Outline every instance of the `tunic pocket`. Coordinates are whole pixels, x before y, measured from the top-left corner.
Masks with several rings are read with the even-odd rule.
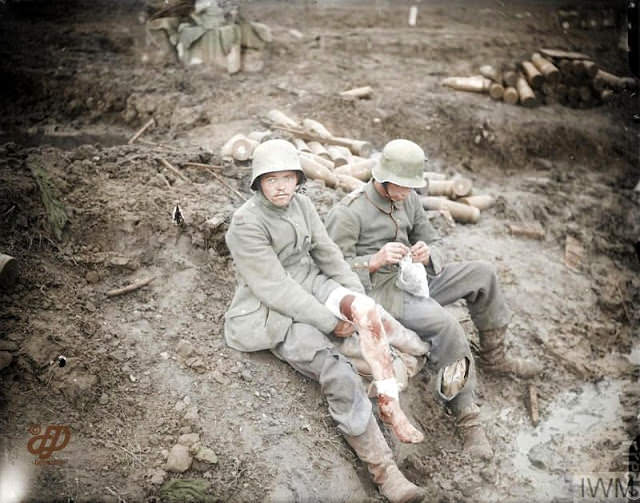
[[[268,308],[247,288],[241,288],[237,292],[228,311],[225,315],[224,335],[227,345],[239,351],[257,351],[273,348],[284,339],[291,323],[291,319],[274,310]]]

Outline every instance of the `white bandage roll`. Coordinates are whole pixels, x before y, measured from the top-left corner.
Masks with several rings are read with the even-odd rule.
[[[340,286],[332,291],[326,301],[325,305],[331,312],[335,316],[340,319],[344,321],[348,321],[344,315],[340,312],[340,303],[343,298],[347,295],[356,295],[355,293],[344,287]]]
[[[374,381],[376,389],[377,394],[380,395],[382,394],[398,400],[399,393],[398,388],[398,384],[395,378],[390,378],[388,379]]]
[[[341,286],[332,291],[326,301],[325,306],[338,318],[345,321],[350,321],[340,312],[340,304],[343,298],[348,295],[354,296],[355,300],[361,303],[370,303],[374,306],[374,301],[365,295],[350,290]]]

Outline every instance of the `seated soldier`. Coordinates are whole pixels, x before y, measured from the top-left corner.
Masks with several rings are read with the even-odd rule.
[[[234,213],[226,238],[236,269],[238,284],[232,303],[225,316],[225,340],[230,347],[242,351],[268,350],[306,376],[319,382],[329,405],[329,411],[346,440],[368,467],[381,492],[392,502],[421,501],[426,492],[404,477],[393,460],[391,451],[372,413],[372,407],[360,377],[345,357],[336,350],[331,337],[348,337],[357,329],[362,353],[373,373],[381,419],[390,425],[398,438],[405,442],[421,442],[424,435],[412,426],[399,406],[397,382],[394,377],[387,334],[401,349],[414,354],[425,354],[429,347],[411,332],[399,330],[364,292],[358,277],[344,260],[339,249],[330,239],[311,201],[295,190],[305,179],[295,147],[285,140],[270,140],[258,146],[253,154],[251,187],[256,193]]]
[[[431,343],[429,364],[436,373],[435,392],[456,417],[464,439],[464,448],[476,457],[489,458],[492,453],[479,422],[479,411],[474,402],[475,364],[463,328],[443,306],[465,298],[473,321],[480,332],[481,356],[487,370],[499,373],[509,373],[528,378],[541,370],[535,364],[506,356],[504,344],[506,328],[510,317],[493,266],[483,261],[452,263],[443,266],[437,251],[428,245],[437,237],[414,189],[424,187],[424,152],[417,144],[399,138],[388,143],[383,150],[381,158],[372,171],[373,179],[362,188],[349,194],[329,212],[326,223],[329,235],[341,249],[346,260],[358,274],[368,294],[403,325]],[[402,259],[423,265],[428,279],[428,294],[408,293],[398,279]],[[452,379],[464,375],[464,386],[452,385]]]

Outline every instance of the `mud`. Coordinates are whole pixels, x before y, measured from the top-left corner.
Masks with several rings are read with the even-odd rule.
[[[543,46],[580,50],[613,73],[628,75],[626,60],[617,48],[619,29],[563,30],[556,11],[566,3],[536,0],[420,3],[416,28],[407,27],[408,4],[392,2],[246,3],[246,16],[272,25],[274,38],[261,73],[229,75],[203,68],[183,68],[148,44],[143,24],[144,4],[128,2],[25,1],[0,4],[0,58],[4,84],[0,108],[0,252],[17,258],[20,279],[12,289],[0,291],[0,351],[10,362],[0,373],[0,489],[3,501],[159,501],[162,482],[173,479],[203,479],[213,501],[381,501],[364,467],[335,430],[318,386],[268,353],[242,354],[226,348],[222,339],[222,319],[235,287],[233,267],[222,240],[228,217],[243,200],[202,168],[186,167],[186,162],[211,163],[225,182],[248,198],[249,166],[223,164],[218,149],[234,133],[265,129],[261,119],[272,108],[318,120],[338,135],[369,140],[378,150],[391,138],[406,137],[421,144],[429,156],[429,170],[470,177],[478,193],[493,194],[499,202],[474,225],[453,225],[437,213],[430,216],[443,237],[439,245],[449,260],[483,259],[494,262],[514,316],[507,344],[512,354],[541,360],[546,371],[534,381],[539,393],[540,425],[532,427],[525,399],[528,382],[479,373],[478,403],[496,458],[484,464],[466,458],[451,419],[430,395],[429,376],[421,371],[401,396],[402,408],[427,437],[423,444],[402,445],[384,428],[401,468],[413,482],[432,487],[450,501],[570,501],[569,481],[581,473],[623,471],[630,442],[640,433],[638,381],[640,266],[634,245],[640,238],[638,144],[638,96],[622,91],[608,104],[582,111],[555,105],[526,109],[494,102],[485,96],[455,92],[439,85],[444,76],[473,73],[481,64],[514,61]],[[70,218],[59,241],[52,232],[32,170],[44,167]],[[170,451],[185,433],[199,433],[199,443],[216,453],[217,463],[194,458],[185,473],[165,471]],[[69,426],[72,439],[44,463],[26,449],[38,426]],[[312,181],[305,188],[323,215],[343,195]],[[506,224],[536,221],[546,230],[542,241],[512,236]],[[585,251],[574,269],[564,264],[566,237],[574,237]],[[364,84],[374,88],[371,100],[343,101],[337,93]],[[156,280],[138,291],[109,299],[105,292],[150,276]],[[451,307],[476,347],[478,335],[461,303]],[[126,143],[152,115],[157,123],[132,145]],[[184,214],[184,226],[171,222],[176,202]],[[588,2],[591,8],[613,8],[611,3]],[[167,168],[169,161],[184,177]]]

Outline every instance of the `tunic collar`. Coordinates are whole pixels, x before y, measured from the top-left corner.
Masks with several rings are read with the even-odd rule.
[[[373,178],[366,184],[364,189],[368,199],[379,209],[388,214],[394,209],[401,205],[403,202],[394,202],[382,196],[375,188]]]
[[[285,214],[291,205],[295,197],[295,194],[287,206],[283,207],[277,206],[275,205],[265,197],[261,190],[257,190],[254,197],[255,197],[257,202],[266,209],[274,212],[281,216]]]

